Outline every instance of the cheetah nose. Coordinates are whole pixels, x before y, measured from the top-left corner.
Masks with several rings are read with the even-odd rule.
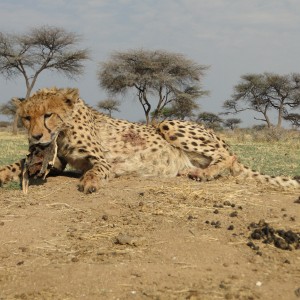
[[[44,134],[39,134],[37,135],[32,135],[32,138],[37,141],[41,139],[43,135]]]

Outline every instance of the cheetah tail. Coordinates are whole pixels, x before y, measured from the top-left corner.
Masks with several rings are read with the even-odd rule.
[[[275,176],[265,175],[259,172],[250,169],[249,167],[245,166],[237,161],[236,160],[232,166],[231,173],[233,176],[237,176],[245,178],[252,178],[259,182],[260,182],[268,184],[279,187],[288,188],[300,188],[300,176],[296,176],[293,178],[294,179],[280,176]]]

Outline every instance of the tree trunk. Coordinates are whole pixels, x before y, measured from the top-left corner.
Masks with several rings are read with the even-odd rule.
[[[18,131],[18,123],[19,117],[17,113],[16,113],[14,117],[13,123],[12,130],[13,135],[17,135]]]
[[[140,99],[141,104],[142,103],[145,114],[146,120],[146,125],[149,126],[150,122],[150,116],[151,106],[147,99],[146,95],[146,91],[144,91],[139,99]]]
[[[278,110],[278,115],[277,126],[275,127],[280,128],[282,127],[283,110],[283,107],[280,107]]]
[[[267,114],[268,113],[264,113],[264,115],[267,125],[268,128],[271,128],[272,127],[272,123],[271,123],[269,118]]]

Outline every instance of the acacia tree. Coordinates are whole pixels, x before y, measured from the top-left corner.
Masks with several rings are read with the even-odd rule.
[[[88,58],[88,53],[87,49],[77,49],[77,45],[81,38],[76,34],[57,27],[43,26],[44,27],[34,28],[23,34],[5,34],[0,31],[0,74],[7,79],[14,79],[21,75],[25,81],[26,88],[25,99],[29,97],[40,73],[46,70],[59,72],[68,77],[73,79],[77,76],[82,74],[84,67],[82,63]],[[17,123],[17,118],[15,118],[14,129]]]
[[[285,118],[283,119],[289,122],[295,127],[300,127],[300,114],[296,113],[291,113],[287,115],[286,115],[282,118]]]
[[[265,122],[269,128],[273,126],[269,116],[272,109],[277,111],[277,125],[278,129],[282,126],[282,122],[284,115],[288,114],[289,109],[293,109],[300,106],[300,74],[281,75],[270,73],[264,73],[262,74],[249,74],[241,76],[242,81],[234,87],[234,93],[230,100],[225,101],[223,107],[229,113],[237,113],[242,111],[251,110],[259,113],[263,117],[254,119]]]
[[[111,117],[112,116],[112,112],[115,111],[120,112],[119,107],[121,103],[118,100],[114,99],[105,99],[107,100],[103,100],[99,102],[98,101],[97,107],[101,110],[108,111],[108,115]]]
[[[229,118],[225,120],[223,120],[223,126],[232,130],[236,129],[237,127],[238,129],[238,125],[242,122],[241,119],[237,118]]]
[[[98,79],[101,87],[112,94],[124,93],[131,89],[135,90],[138,99],[143,108],[145,115],[147,124],[150,124],[150,116],[152,110],[152,122],[156,119],[164,108],[179,99],[188,99],[192,101],[208,93],[202,89],[200,82],[205,71],[208,67],[196,63],[191,60],[186,58],[181,54],[158,50],[154,51],[148,50],[130,50],[126,52],[119,52],[113,53],[108,61],[101,64],[98,73]]]
[[[14,103],[15,100],[22,101],[26,100],[24,99],[26,98],[18,98],[14,97],[6,103],[1,105],[0,106],[0,114],[5,115],[12,119],[14,119],[14,118],[16,114],[17,109]],[[16,119],[17,121],[19,120],[17,119]],[[18,126],[18,124],[15,125]]]
[[[199,114],[196,119],[196,122],[199,122],[204,124],[208,127],[212,129],[220,129],[221,127],[221,123],[223,122],[222,118],[221,118],[217,115],[213,113],[207,112],[203,112]]]
[[[169,113],[172,117],[183,120],[187,118],[190,119],[195,115],[195,111],[199,109],[201,107],[194,101],[196,100],[189,98],[191,97],[186,97],[183,95],[182,97],[178,97],[172,104],[170,108],[170,112]]]
[[[12,99],[7,102],[7,103],[0,105],[0,114],[5,115],[11,118],[15,115],[16,111],[16,107],[13,102],[14,99],[16,99],[16,98],[12,98]]]
[[[166,106],[160,110],[160,111],[156,116],[155,120],[160,119],[162,120],[167,119],[174,119],[172,118],[184,120],[185,119],[190,119],[195,116],[194,112],[199,109],[199,105],[193,100],[188,98],[188,99],[179,97],[173,102],[171,106]],[[151,111],[151,116],[153,119],[153,117],[156,112],[157,111],[153,111],[152,113]]]

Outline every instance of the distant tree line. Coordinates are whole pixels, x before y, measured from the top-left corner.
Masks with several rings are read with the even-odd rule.
[[[224,128],[235,129],[243,122],[238,118],[220,118],[221,115],[237,114],[244,111],[251,110],[257,113],[255,119],[262,122],[268,127],[282,127],[283,120],[290,122],[294,127],[300,127],[300,116],[297,112],[300,106],[300,73],[281,75],[272,73],[252,74],[242,75],[239,83],[234,86],[232,96],[224,102],[223,107],[224,111],[219,114],[208,112],[200,112],[199,99],[210,93],[202,87],[202,81],[208,66],[199,64],[181,54],[160,50],[133,49],[126,51],[112,53],[108,60],[100,64],[97,74],[99,86],[109,94],[108,98],[98,102],[97,107],[110,116],[115,112],[119,112],[121,103],[116,97],[132,90],[138,102],[144,111],[146,124],[154,123],[167,118],[187,119],[202,123],[211,128],[216,129]],[[88,50],[79,46],[80,36],[72,32],[67,32],[62,28],[47,26],[35,27],[24,34],[6,34],[0,31],[0,74],[7,79],[14,79],[19,76],[23,77],[25,84],[24,100],[30,96],[40,74],[46,70],[58,72],[73,80],[84,72],[84,61],[90,59]],[[0,106],[0,113],[14,118],[14,131],[16,131],[17,120],[15,107],[12,99]],[[269,115],[275,111],[277,115],[277,123],[273,124]]]
[[[284,120],[290,121],[293,125],[298,126],[300,121],[300,115],[296,113],[290,112],[300,107],[300,73],[294,73],[286,75],[280,75],[272,73],[265,73],[261,74],[247,74],[241,76],[241,82],[234,87],[234,92],[231,99],[225,101],[223,107],[228,113],[236,114],[243,111],[250,110],[257,112],[260,116],[259,118],[255,117],[255,119],[264,122],[268,128],[273,127],[270,117],[270,113],[274,110],[277,114],[277,122],[276,127],[281,128],[283,119]]]

